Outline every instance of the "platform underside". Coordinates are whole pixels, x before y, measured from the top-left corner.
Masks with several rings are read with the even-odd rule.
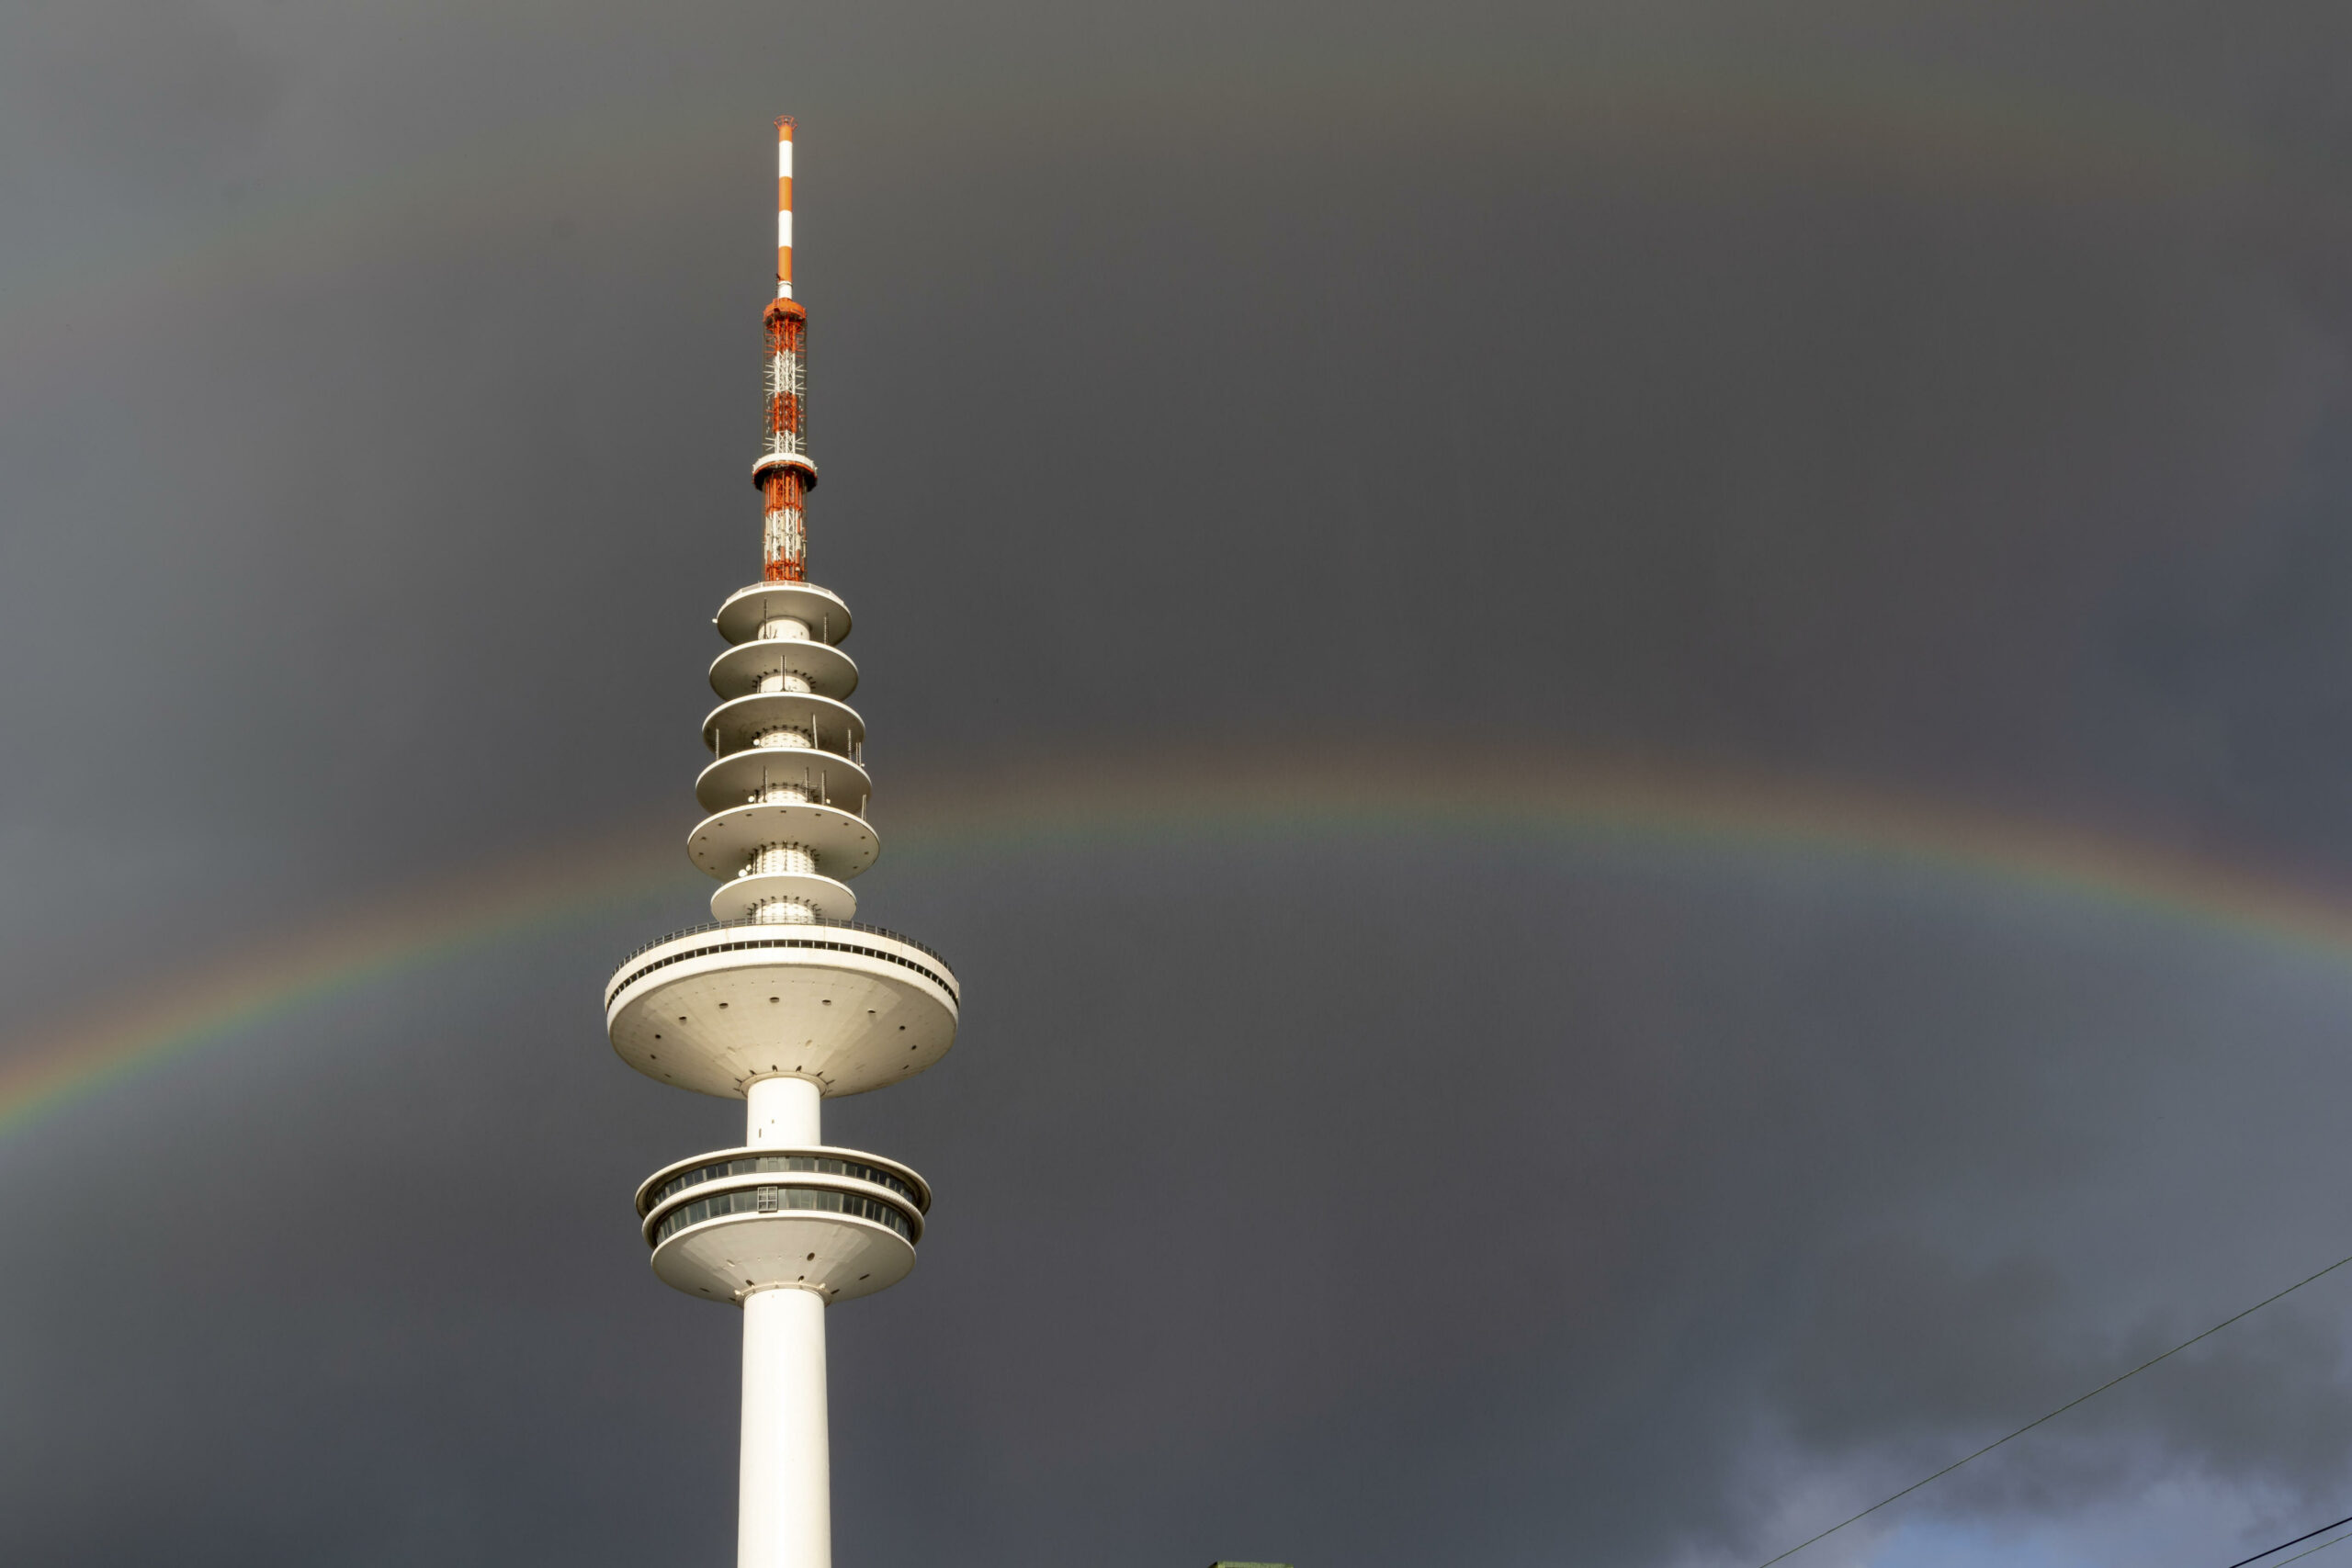
[[[846,704],[813,693],[754,692],[723,701],[706,718],[703,735],[705,744],[721,755],[751,747],[760,733],[777,728],[795,728],[814,739],[815,748],[850,756],[865,737],[863,717]]]
[[[790,673],[808,681],[818,694],[842,701],[854,693],[859,676],[854,661],[842,651],[814,640],[756,639],[732,647],[714,660],[707,677],[714,692],[722,698],[735,698],[758,690],[763,677]]]
[[[813,805],[780,804],[738,807],[715,814],[697,825],[689,840],[688,853],[697,866],[714,877],[731,878],[741,871],[748,856],[766,843],[797,843],[816,854],[822,873],[843,882],[867,870],[879,855],[878,839],[871,827],[854,814],[841,808]]]
[[[781,784],[803,788],[812,799],[861,814],[872,789],[869,777],[859,764],[838,753],[813,749],[752,747],[714,760],[696,779],[696,796],[706,812],[719,813],[749,803],[767,786]]]
[[[751,920],[763,902],[783,899],[797,899],[824,920],[854,921],[857,907],[855,892],[838,880],[817,874],[784,873],[754,874],[730,879],[714,891],[708,905],[714,921],[727,922]]]
[[[781,617],[798,619],[809,627],[815,639],[829,645],[838,644],[848,636],[852,620],[846,605],[838,596],[812,583],[760,582],[737,591],[723,602],[713,620],[717,628],[730,645],[755,639],[759,626],[768,619]]]
[[[907,1240],[876,1223],[846,1215],[805,1210],[768,1214],[739,1214],[691,1226],[666,1239],[650,1256],[655,1275],[674,1288],[712,1300],[735,1301],[749,1290],[780,1285],[820,1289],[828,1301],[849,1300],[882,1290],[904,1278],[913,1266],[916,1249]]]
[[[686,937],[639,954],[624,965],[607,1001],[608,1032],[618,1055],[655,1080],[719,1097],[740,1097],[752,1078],[781,1073],[814,1077],[830,1098],[859,1093],[905,1080],[938,1061],[953,1044],[957,1020],[953,977],[938,960],[909,946],[833,926],[735,926]]]

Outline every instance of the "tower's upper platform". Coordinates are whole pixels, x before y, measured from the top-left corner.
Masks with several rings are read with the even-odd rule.
[[[661,1082],[714,1096],[738,1098],[757,1077],[789,1076],[812,1079],[830,1099],[901,1083],[942,1058],[953,1043],[960,1013],[956,979],[944,960],[905,937],[844,922],[737,922],[698,928],[665,938],[625,960],[606,986],[605,1008],[612,1047],[634,1068]]]
[[[807,627],[808,638],[832,647],[848,637],[851,627],[850,611],[842,600],[829,591],[806,582],[759,582],[737,591],[724,601],[713,621],[722,637],[734,645],[758,639],[762,626],[781,618],[797,621]]]

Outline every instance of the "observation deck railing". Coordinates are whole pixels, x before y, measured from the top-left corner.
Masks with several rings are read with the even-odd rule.
[[[855,931],[880,937],[909,946],[934,959],[952,973],[955,966],[943,954],[922,943],[888,929],[859,922],[821,919],[793,922],[763,922],[753,920],[708,922],[678,930],[646,942],[625,955],[615,967],[621,967],[647,953],[675,941],[709,932],[727,931],[755,931],[764,935],[785,935],[799,931],[835,930]]]

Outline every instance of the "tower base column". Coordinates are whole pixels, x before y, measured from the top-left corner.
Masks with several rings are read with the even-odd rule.
[[[744,1298],[744,1314],[738,1568],[831,1568],[829,1443],[826,1382],[824,1300],[809,1290],[772,1287]]]

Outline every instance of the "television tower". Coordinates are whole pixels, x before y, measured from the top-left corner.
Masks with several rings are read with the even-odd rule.
[[[765,310],[765,443],[752,474],[764,502],[762,579],[723,601],[714,622],[728,645],[708,671],[718,703],[702,725],[712,760],[695,783],[705,818],[691,832],[689,856],[720,884],[709,904],[715,923],[666,936],[625,959],[605,988],[609,1040],[627,1064],[663,1084],[747,1102],[743,1145],[697,1155],[654,1172],[635,1199],[655,1275],[679,1291],[741,1308],[743,1326],[738,1568],[831,1568],[825,1312],[830,1305],[888,1288],[912,1269],[931,1192],[915,1170],[881,1156],[826,1145],[820,1131],[821,1100],[900,1083],[938,1061],[952,1045],[959,1018],[957,981],[943,959],[910,939],[853,921],[857,901],[847,883],[876,862],[880,844],[868,821],[864,721],[846,703],[858,671],[840,648],[852,624],[843,601],[806,580],[806,498],[819,478],[805,441],[806,314],[791,287],[793,121],[778,120],[778,287]]]

